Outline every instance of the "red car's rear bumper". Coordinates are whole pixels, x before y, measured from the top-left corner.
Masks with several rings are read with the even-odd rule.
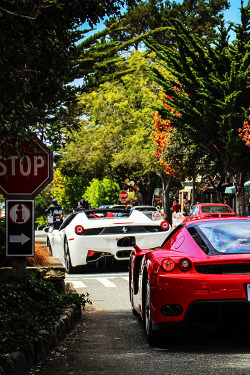
[[[214,305],[220,303],[240,303],[244,302],[248,305],[248,298],[247,286],[250,285],[250,275],[219,275],[185,274],[173,276],[163,274],[158,276],[158,285],[155,284],[151,289],[152,317],[152,323],[155,324],[175,322],[183,322],[188,318],[193,306],[199,303],[209,303]]]

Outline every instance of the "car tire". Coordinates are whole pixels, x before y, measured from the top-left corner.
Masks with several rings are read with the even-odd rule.
[[[49,255],[52,256],[53,256],[53,253],[51,244],[49,238],[47,237],[46,245],[48,249]]]
[[[146,339],[149,345],[153,346],[156,342],[157,335],[157,331],[154,331],[152,327],[151,305],[151,300],[150,283],[148,279],[148,277],[145,284],[144,304],[144,326]]]
[[[75,269],[72,265],[71,262],[70,254],[69,249],[68,242],[66,238],[65,237],[64,246],[64,263],[65,269],[68,274],[70,274],[74,273]]]
[[[138,314],[134,307],[133,298],[133,281],[131,276],[129,277],[130,281],[130,295],[131,309],[134,316],[138,316]]]

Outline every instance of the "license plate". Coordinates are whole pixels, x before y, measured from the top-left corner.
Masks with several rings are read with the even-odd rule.
[[[247,298],[249,302],[250,300],[250,284],[247,284]]]

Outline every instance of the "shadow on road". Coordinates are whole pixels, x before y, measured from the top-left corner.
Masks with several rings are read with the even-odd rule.
[[[120,272],[128,272],[128,268],[129,262],[127,261],[119,261],[113,260],[113,264],[100,263],[97,267],[96,265],[92,265],[80,266],[76,267],[75,273],[82,274],[97,274],[101,273]]]
[[[129,311],[123,311],[109,312],[97,311],[92,307],[87,307],[82,320],[74,331],[58,349],[53,358],[49,359],[43,364],[41,374],[46,375],[90,374],[99,375],[133,375],[164,374],[190,374],[223,375],[227,374],[240,375],[248,373],[243,371],[249,368],[248,361],[250,353],[250,342],[245,332],[239,333],[228,331],[226,335],[221,335],[217,332],[212,331],[210,327],[195,327],[190,331],[181,331],[165,332],[154,347],[149,346],[146,342],[141,321]]]

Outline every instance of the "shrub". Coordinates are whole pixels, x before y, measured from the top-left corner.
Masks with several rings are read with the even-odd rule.
[[[34,253],[34,257],[27,257],[27,265],[30,266],[43,266],[48,264],[49,262],[49,255],[48,250],[46,246],[36,242],[35,245]]]
[[[76,307],[79,309],[87,303],[89,303],[88,296],[70,293],[66,292],[58,293],[50,282],[32,276],[22,280],[0,280],[0,345],[1,349],[0,360],[0,366],[5,368],[7,363],[6,359],[9,353],[19,350],[25,353],[38,338],[41,330],[48,332],[48,335],[52,335],[54,331],[54,327],[64,309],[68,307]]]

